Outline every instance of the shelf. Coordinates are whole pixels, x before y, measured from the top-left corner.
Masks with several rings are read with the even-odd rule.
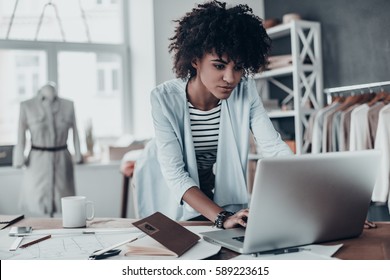
[[[289,75],[293,73],[293,65],[291,65],[289,66],[280,68],[269,70],[263,71],[262,73],[258,73],[254,75],[254,79],[261,79],[273,77],[277,77]]]
[[[296,116],[296,111],[292,110],[284,110],[286,111],[278,110],[274,110],[267,113],[270,118],[277,118],[292,117]]]
[[[292,74],[294,70],[294,66],[292,65],[289,66],[280,68],[269,70],[263,71],[262,73],[258,73],[254,75],[254,79],[264,79],[274,77],[280,77],[290,75]],[[302,71],[307,72],[315,70],[313,65],[305,64],[306,65],[302,65]]]
[[[292,23],[290,22],[291,23],[277,25],[273,27],[266,29],[266,31],[269,37],[273,39],[279,38],[285,36],[289,34],[291,29]]]
[[[290,23],[277,25],[273,27],[266,29],[267,34],[268,34],[271,39],[275,39],[280,38],[284,36],[289,35],[294,24],[303,28],[309,28],[314,22],[307,21],[303,20],[297,20],[295,21],[291,21]]]
[[[297,116],[298,112],[295,110],[273,110],[271,111],[267,111],[268,116],[271,118],[278,118],[293,117]],[[315,109],[301,109],[302,116],[303,115],[309,115],[315,112]]]
[[[267,112],[268,116],[275,121],[284,121],[284,118],[292,118],[294,125],[296,154],[301,154],[308,151],[308,144],[304,138],[304,132],[308,127],[308,122],[309,114],[315,110],[311,108],[307,108],[307,103],[312,101],[313,105],[322,104],[322,65],[320,24],[316,22],[301,20],[295,20],[285,24],[281,24],[265,30],[272,40],[284,37],[289,40],[292,63],[275,69],[264,71],[253,76],[259,83],[259,87],[262,91],[262,95],[269,98],[276,87],[289,95],[282,102],[288,102],[293,101],[293,105],[294,109],[281,111],[281,108]],[[274,40],[275,43],[285,43],[284,41]],[[287,83],[283,78],[288,77]],[[306,57],[310,62],[306,61]]]

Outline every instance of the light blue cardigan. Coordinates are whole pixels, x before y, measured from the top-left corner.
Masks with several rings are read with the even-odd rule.
[[[151,96],[152,112],[155,130],[155,138],[147,146],[141,157],[137,161],[134,175],[138,213],[141,218],[158,211],[176,220],[186,220],[200,215],[195,210],[182,200],[184,193],[193,186],[199,186],[197,166],[191,131],[190,121],[186,93],[186,86],[187,80],[175,79],[161,84],[152,91]],[[218,148],[215,175],[215,185],[214,200],[216,204],[235,212],[248,204],[248,194],[246,186],[246,174],[249,146],[250,131],[252,131],[258,146],[263,157],[272,157],[292,154],[291,150],[281,139],[279,134],[275,130],[266,112],[260,99],[253,79],[242,79],[229,98],[222,101]]]

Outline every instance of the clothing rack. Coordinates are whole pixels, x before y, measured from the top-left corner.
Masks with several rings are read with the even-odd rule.
[[[327,104],[330,104],[331,100],[331,95],[335,93],[339,93],[347,91],[352,91],[360,89],[370,89],[383,86],[390,85],[390,81],[382,81],[384,82],[379,82],[363,84],[354,85],[337,87],[332,88],[328,88],[324,89],[324,93],[327,94]]]
[[[347,86],[337,87],[324,89],[324,92],[327,94],[337,93],[345,91],[352,91],[358,89],[362,89],[366,88],[371,89],[369,88],[379,87],[387,85],[390,85],[390,81],[383,81],[385,82],[380,82],[363,84]]]

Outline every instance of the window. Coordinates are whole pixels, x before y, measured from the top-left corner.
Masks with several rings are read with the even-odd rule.
[[[111,55],[99,54],[97,57],[96,67],[97,67],[98,78],[97,82],[98,86],[98,95],[103,96],[113,96],[118,95],[119,89],[120,91],[119,84],[119,74],[121,66],[120,67],[120,62],[119,58]]]
[[[16,52],[15,57],[15,61],[16,67],[15,69],[17,77],[17,83],[19,96],[22,98],[25,97],[30,97],[37,93],[39,85],[39,76],[42,76],[41,69],[41,64],[40,60],[44,60],[39,53],[31,53]]]
[[[22,0],[16,1],[0,0],[0,39],[21,40],[59,41],[66,42],[81,42],[102,43],[117,44],[123,42],[123,29],[121,25],[121,1],[113,1],[69,0],[63,1],[33,0]],[[11,18],[16,4],[17,4],[15,13],[13,19]]]
[[[98,75],[97,84],[98,82],[98,92],[104,92],[105,90],[105,74],[103,69],[98,69],[97,73]]]
[[[17,79],[18,89],[18,93],[19,97],[22,97],[26,95],[26,90],[25,79],[25,75],[22,74],[18,74]]]
[[[112,91],[114,92],[118,91],[119,87],[119,76],[118,71],[119,73],[118,69],[113,69],[112,72]]]
[[[123,33],[126,28],[122,27],[122,13],[126,8],[122,1],[101,0],[103,1],[85,0],[49,1],[38,0],[34,1],[24,0],[14,1],[0,0],[0,144],[15,144],[17,139],[17,131],[20,102],[36,95],[40,87],[50,81],[57,83],[59,96],[74,101],[82,151],[86,151],[84,136],[85,123],[92,123],[94,135],[98,142],[114,141],[129,129],[125,124],[123,114],[125,106],[129,108],[130,104],[124,104],[124,95],[128,86],[123,78],[125,69],[130,67],[123,67],[128,61],[128,53],[123,38]],[[12,24],[10,24],[16,1],[18,3]],[[42,15],[42,23],[40,29],[38,25]]]
[[[95,136],[101,138],[113,138],[118,137],[123,133],[122,112],[121,107],[122,99],[120,94],[113,94],[113,89],[108,85],[112,84],[106,80],[112,76],[106,74],[111,72],[111,67],[121,68],[120,57],[116,55],[99,54],[92,52],[60,52],[58,56],[58,63],[59,67],[58,76],[58,82],[59,92],[64,97],[73,101],[75,105],[79,130],[84,132],[85,124],[91,121]],[[77,71],[75,71],[75,65],[77,65]],[[104,62],[101,61],[104,56]]]
[[[40,84],[39,81],[39,74],[35,73],[33,73],[32,76],[32,86],[33,92],[38,92],[39,84]]]
[[[11,144],[17,142],[17,128],[19,113],[19,103],[34,96],[38,89],[37,84],[43,84],[47,79],[47,68],[46,70],[47,58],[45,52],[41,51],[0,49],[0,144]]]

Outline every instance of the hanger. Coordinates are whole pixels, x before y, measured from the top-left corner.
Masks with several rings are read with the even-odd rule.
[[[370,102],[375,96],[370,88],[370,92],[364,92],[363,90],[361,91],[362,95],[361,100],[360,98],[359,103],[363,104],[364,103]]]
[[[364,98],[364,95],[362,94],[357,94],[353,91],[351,91],[347,97],[344,97],[343,95],[343,100],[341,104],[335,111],[335,112],[339,111],[343,111],[356,104],[361,102],[360,101]],[[341,103],[341,98],[340,101]]]
[[[349,95],[345,99],[344,104],[354,104],[358,102],[362,97],[362,95],[358,94],[357,94],[353,91],[351,91]]]
[[[378,102],[384,101],[384,99],[389,95],[385,92],[383,91],[379,91],[381,92],[376,93],[374,97],[366,104],[370,107],[377,103]]]
[[[55,14],[62,38],[62,42],[66,42],[65,38],[65,34],[61,18],[60,18],[56,4],[52,3],[53,1],[54,0],[49,0],[43,7],[42,11],[40,15],[34,40],[37,41],[43,20],[45,14],[46,8],[51,7],[54,9]],[[82,4],[82,0],[78,0],[79,8],[81,13],[81,17],[84,24],[85,31],[87,40],[90,44],[91,38],[88,21],[87,20],[86,14]],[[6,34],[5,39],[8,40],[13,26],[14,20],[19,3],[19,0],[16,0],[14,6],[10,21],[8,25],[7,33]]]
[[[383,91],[384,97],[383,101],[385,104],[386,105],[390,103],[390,93],[388,92]]]
[[[337,94],[334,96],[333,95],[332,102],[333,103],[335,103],[344,102],[345,98],[340,94],[339,93]]]
[[[56,17],[60,30],[63,42],[66,42],[65,37],[65,33],[62,24],[62,22],[59,16],[58,10],[56,4],[52,3],[52,0],[49,0],[43,7],[43,9],[39,18],[39,20],[34,40],[37,41],[41,26],[44,16],[45,12],[47,7],[52,7],[54,10]]]
[[[324,92],[332,96],[328,97],[328,104],[331,99],[331,103],[339,102],[343,105],[339,107],[342,111],[352,105],[359,103],[368,103],[369,106],[371,106],[377,102],[382,101],[386,104],[390,103],[390,92],[384,90],[382,86],[386,86],[390,85],[390,81],[385,81],[381,82],[356,85],[339,87],[331,88],[324,89]],[[381,89],[380,93],[376,93],[371,89],[374,87],[380,87]],[[349,96],[345,97],[340,93],[349,91],[350,91]],[[364,93],[363,88],[369,89],[369,93]],[[355,90],[360,90],[360,94],[355,92]]]

